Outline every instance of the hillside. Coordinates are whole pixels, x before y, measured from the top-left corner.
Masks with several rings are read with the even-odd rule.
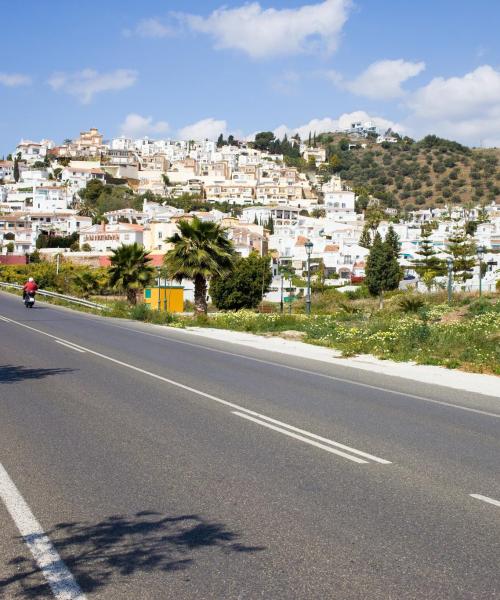
[[[386,206],[409,210],[448,204],[487,203],[500,199],[500,149],[472,149],[457,143],[432,136],[428,136],[417,143],[409,138],[398,138],[398,142],[378,144],[372,139],[353,140],[335,134],[323,134],[317,138],[316,145],[325,147],[327,151],[328,166],[319,168],[318,175],[338,174],[350,186],[363,196],[372,195],[381,199]],[[348,149],[354,143],[360,147]],[[360,144],[367,144],[363,149]]]

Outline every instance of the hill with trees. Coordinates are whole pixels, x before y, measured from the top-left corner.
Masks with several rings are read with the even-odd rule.
[[[255,147],[284,155],[284,159],[287,164],[311,173],[316,172],[319,182],[327,181],[331,175],[339,175],[343,181],[367,201],[370,195],[381,200],[384,206],[404,210],[442,206],[448,204],[483,204],[490,203],[500,197],[500,150],[495,148],[483,149],[470,148],[456,142],[430,135],[419,141],[390,132],[386,132],[397,142],[376,143],[376,136],[356,138],[337,133],[326,133],[310,136],[306,143],[312,146],[325,148],[327,162],[316,169],[314,162],[307,162],[299,156],[297,138],[279,140],[270,131],[256,134]]]

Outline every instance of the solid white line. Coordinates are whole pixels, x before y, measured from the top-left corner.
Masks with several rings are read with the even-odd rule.
[[[0,462],[0,496],[28,547],[50,586],[54,595],[57,600],[85,600],[85,596],[33,514],[14,483]]]
[[[481,500],[487,503],[500,507],[500,501],[493,499],[483,495],[477,494],[470,494],[470,496],[476,499]]]
[[[216,402],[223,405],[241,412],[272,422],[282,423],[264,415],[197,389],[167,378],[152,372],[140,368],[134,365],[119,360],[91,349],[81,346],[75,344],[76,347],[98,357],[161,381]],[[20,322],[14,321],[9,319],[11,322],[55,340],[72,344],[73,343],[53,335]],[[355,450],[341,444],[328,440],[328,443],[332,443],[341,447],[349,449],[349,451],[366,456],[378,462],[382,462],[385,464],[391,464],[389,461]],[[289,425],[281,424],[297,431],[304,431]],[[315,437],[315,435],[305,431],[308,436]],[[325,440],[328,438],[322,438],[317,435],[317,439]],[[354,462],[367,462],[357,460]],[[354,459],[354,457],[349,458]]]
[[[55,342],[61,345],[73,350],[81,353],[85,353],[86,351],[80,348],[73,345],[57,339],[56,338]]]
[[[464,406],[444,401],[437,400],[406,392],[388,389],[378,386],[318,372],[307,369],[287,365],[273,361],[261,359],[238,353],[213,348],[199,344],[188,342],[164,335],[155,334],[136,328],[121,326],[114,323],[106,322],[107,326],[133,332],[179,344],[225,355],[232,356],[255,362],[269,366],[279,367],[285,369],[339,382],[375,390],[389,394],[398,395],[407,398],[415,399],[429,403],[496,418],[500,418],[500,414]],[[389,375],[388,377],[395,377],[410,382],[412,380],[399,376],[393,376]],[[5,318],[6,321],[21,325],[21,323]],[[86,313],[79,313],[90,319],[92,317]],[[182,332],[186,335],[196,335],[195,333],[189,332]],[[50,308],[62,308],[53,305]],[[179,333],[183,330],[176,330]]]
[[[291,425],[263,415],[257,415],[262,419],[298,433],[320,441],[335,447],[340,448],[349,452],[355,454],[382,464],[392,464],[391,461],[386,460],[362,451],[337,442]],[[259,413],[251,413],[255,415]]]
[[[335,449],[327,445],[316,442],[313,440],[296,434],[291,431],[281,428],[264,421],[255,418],[247,414],[235,411],[232,411],[233,414],[256,423],[273,430],[319,448],[326,451],[340,456],[357,463],[364,464],[368,464],[368,461]]]
[[[460,405],[449,402],[437,400],[401,391],[393,390],[369,384],[318,372],[307,369],[287,365],[273,361],[261,359],[238,353],[213,348],[199,344],[188,342],[171,337],[155,334],[138,329],[117,325],[113,323],[106,323],[106,325],[112,327],[161,339],[171,342],[221,354],[236,357],[270,366],[279,367],[289,370],[339,382],[384,392],[430,403],[497,418],[500,418],[500,414],[481,410]],[[400,376],[395,376],[388,375],[388,377],[396,377],[410,382],[410,380]],[[196,335],[196,333],[188,332],[182,332],[186,335]],[[177,330],[176,333],[180,333],[183,330]],[[295,356],[281,353],[286,356]]]

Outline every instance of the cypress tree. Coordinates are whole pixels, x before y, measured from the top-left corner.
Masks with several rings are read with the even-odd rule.
[[[368,225],[365,225],[361,234],[358,244],[362,247],[368,249],[371,247],[372,243],[371,235],[370,233],[370,229]]]
[[[378,231],[374,238],[367,261],[365,282],[371,295],[379,297],[379,307],[383,308],[383,298],[384,292],[397,289],[401,278],[401,270],[393,247],[388,243],[383,241]]]
[[[400,252],[401,246],[399,239],[399,237],[395,231],[392,225],[390,225],[386,234],[385,241],[392,249],[396,258],[398,257]]]
[[[14,166],[13,171],[14,181],[17,183],[19,181],[20,177],[20,173],[19,168],[18,159],[17,156],[14,160]]]

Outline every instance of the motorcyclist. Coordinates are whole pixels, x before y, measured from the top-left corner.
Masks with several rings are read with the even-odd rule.
[[[38,286],[34,280],[33,277],[29,277],[28,281],[24,284],[23,289],[23,299],[29,294],[35,294],[38,289]]]

